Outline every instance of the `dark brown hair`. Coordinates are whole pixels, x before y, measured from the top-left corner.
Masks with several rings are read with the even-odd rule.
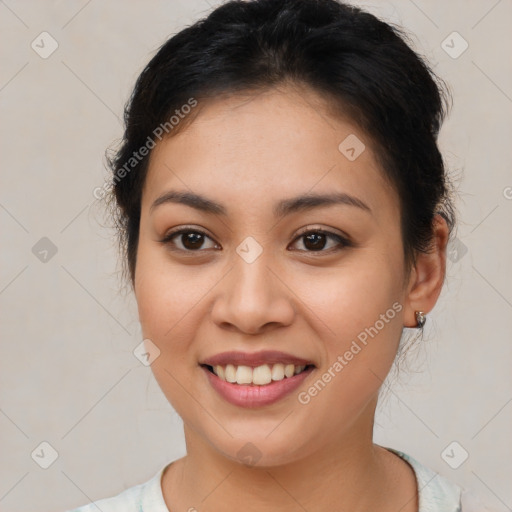
[[[213,10],[207,17],[184,29],[165,42],[140,75],[125,110],[125,131],[121,146],[109,160],[112,176],[113,192],[109,197],[125,264],[133,285],[135,272],[142,196],[151,146],[162,136],[170,136],[185,128],[201,110],[191,105],[218,98],[225,93],[257,91],[289,82],[310,87],[337,108],[342,108],[372,141],[386,177],[394,185],[400,199],[402,236],[406,263],[409,267],[417,251],[426,251],[430,248],[434,215],[441,212],[451,228],[455,222],[443,160],[437,145],[438,133],[446,111],[447,90],[421,57],[412,50],[401,30],[356,7],[334,0],[250,0],[228,2]]]

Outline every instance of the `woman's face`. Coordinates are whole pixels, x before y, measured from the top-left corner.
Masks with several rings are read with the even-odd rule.
[[[260,465],[280,465],[329,448],[343,439],[370,439],[377,393],[395,357],[403,324],[407,276],[405,277],[398,197],[383,176],[366,136],[351,123],[331,118],[313,92],[271,91],[249,97],[234,96],[201,106],[200,115],[182,132],[157,144],[152,153],[143,195],[135,280],[135,291],[143,335],[150,350],[156,345],[160,353],[151,366],[162,391],[184,421],[186,431],[215,453],[237,460],[254,460]],[[270,385],[227,383],[202,365],[207,359],[226,352],[242,353],[241,359],[228,354],[222,368],[232,359],[235,369],[224,369],[225,378],[249,379],[252,372],[263,380],[275,378]],[[304,373],[283,378],[279,363],[290,364],[295,357],[309,363]],[[201,196],[195,207],[175,200],[154,202],[171,192]],[[328,196],[339,195],[339,202],[295,201],[299,196]],[[243,353],[252,355],[274,350],[285,354],[267,354],[243,364]],[[169,232],[184,229],[190,234],[178,234],[162,244]],[[255,366],[269,366],[253,372]]]

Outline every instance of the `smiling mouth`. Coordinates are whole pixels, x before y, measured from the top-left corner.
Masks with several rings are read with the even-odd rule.
[[[225,365],[217,365],[213,366],[204,364],[202,366],[225,382],[242,385],[264,386],[273,382],[284,380],[314,368],[315,366],[311,364],[305,365],[300,365],[276,363],[274,364],[265,364],[255,367],[229,364]]]

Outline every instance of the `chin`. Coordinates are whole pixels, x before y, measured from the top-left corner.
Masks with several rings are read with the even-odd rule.
[[[294,462],[304,457],[305,453],[304,444],[308,442],[304,439],[301,443],[297,432],[290,432],[284,429],[279,434],[271,429],[267,430],[255,429],[253,435],[249,432],[242,437],[239,432],[236,437],[223,436],[222,439],[209,439],[208,443],[221,455],[232,461],[236,462],[247,467],[260,468],[268,468],[286,465]]]

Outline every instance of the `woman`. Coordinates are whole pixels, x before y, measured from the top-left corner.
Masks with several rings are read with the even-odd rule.
[[[454,218],[442,157],[436,140],[445,112],[445,95],[440,81],[406,43],[399,30],[357,8],[332,0],[254,0],[229,2],[167,41],[140,75],[126,111],[126,130],[122,146],[111,161],[113,176],[112,212],[117,220],[127,275],[135,293],[144,339],[144,355],[166,397],[183,420],[188,455],[165,466],[150,481],[76,510],[171,511],[253,511],[338,510],[394,512],[461,511],[461,489],[404,453],[373,444],[372,433],[379,390],[395,359],[404,327],[421,329],[439,297],[445,276],[446,248]]]

